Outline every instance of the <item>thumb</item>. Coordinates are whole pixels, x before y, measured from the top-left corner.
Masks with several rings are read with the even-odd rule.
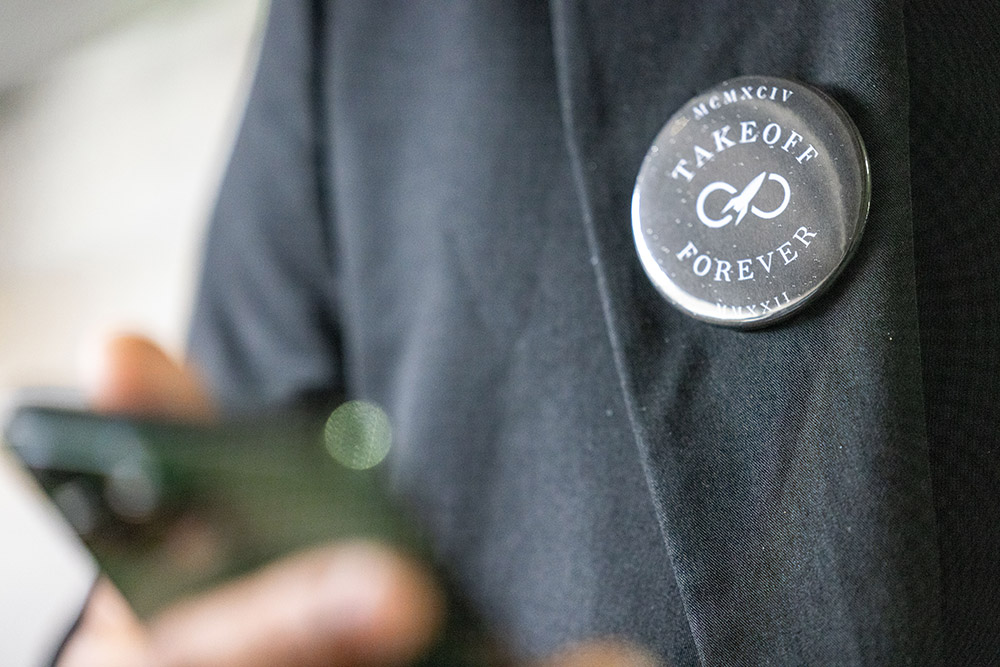
[[[209,394],[194,368],[173,360],[159,345],[144,337],[128,334],[120,334],[110,338],[86,360],[91,372],[86,382],[91,405],[96,411],[138,416],[203,421],[210,420],[215,412]]]

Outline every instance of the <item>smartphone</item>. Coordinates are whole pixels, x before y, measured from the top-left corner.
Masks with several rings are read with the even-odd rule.
[[[433,564],[428,542],[418,523],[388,491],[383,469],[354,470],[337,463],[324,444],[322,420],[288,415],[210,426],[102,415],[57,407],[26,405],[13,411],[3,437],[79,534],[100,565],[140,615],[148,615],[173,601],[254,569],[284,555],[319,544],[356,537],[379,540]],[[446,633],[423,665],[503,665],[509,663],[500,647],[451,586]],[[448,590],[447,573],[435,566]]]

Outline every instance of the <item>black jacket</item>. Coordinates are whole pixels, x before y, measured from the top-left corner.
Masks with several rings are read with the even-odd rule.
[[[244,410],[344,392],[385,405],[397,429],[393,462],[401,486],[420,508],[447,559],[484,613],[526,650],[540,653],[573,638],[613,634],[633,638],[677,664],[967,664],[1000,659],[997,472],[998,316],[995,157],[999,144],[996,9],[903,7],[901,2],[625,2],[333,3],[275,0],[255,85],[207,247],[205,275],[194,324],[191,350],[228,406]],[[654,290],[637,261],[628,217],[632,186],[645,151],[667,118],[696,92],[744,73],[800,79],[829,93],[849,112],[868,146],[872,175],[871,212],[859,252],[831,290],[788,322],[745,333],[702,324],[674,310]]]

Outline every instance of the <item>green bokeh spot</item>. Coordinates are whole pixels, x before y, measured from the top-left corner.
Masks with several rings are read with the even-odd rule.
[[[324,430],[325,446],[332,457],[346,467],[358,470],[371,468],[381,462],[387,454],[391,445],[392,433],[388,415],[379,406],[363,401],[350,401],[336,408],[327,421]]]

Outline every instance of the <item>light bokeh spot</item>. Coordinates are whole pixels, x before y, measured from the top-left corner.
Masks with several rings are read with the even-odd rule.
[[[332,457],[346,467],[358,470],[371,468],[383,460],[391,447],[392,431],[388,415],[377,405],[364,401],[351,401],[343,404],[333,411],[326,423],[324,430],[325,446]]]

